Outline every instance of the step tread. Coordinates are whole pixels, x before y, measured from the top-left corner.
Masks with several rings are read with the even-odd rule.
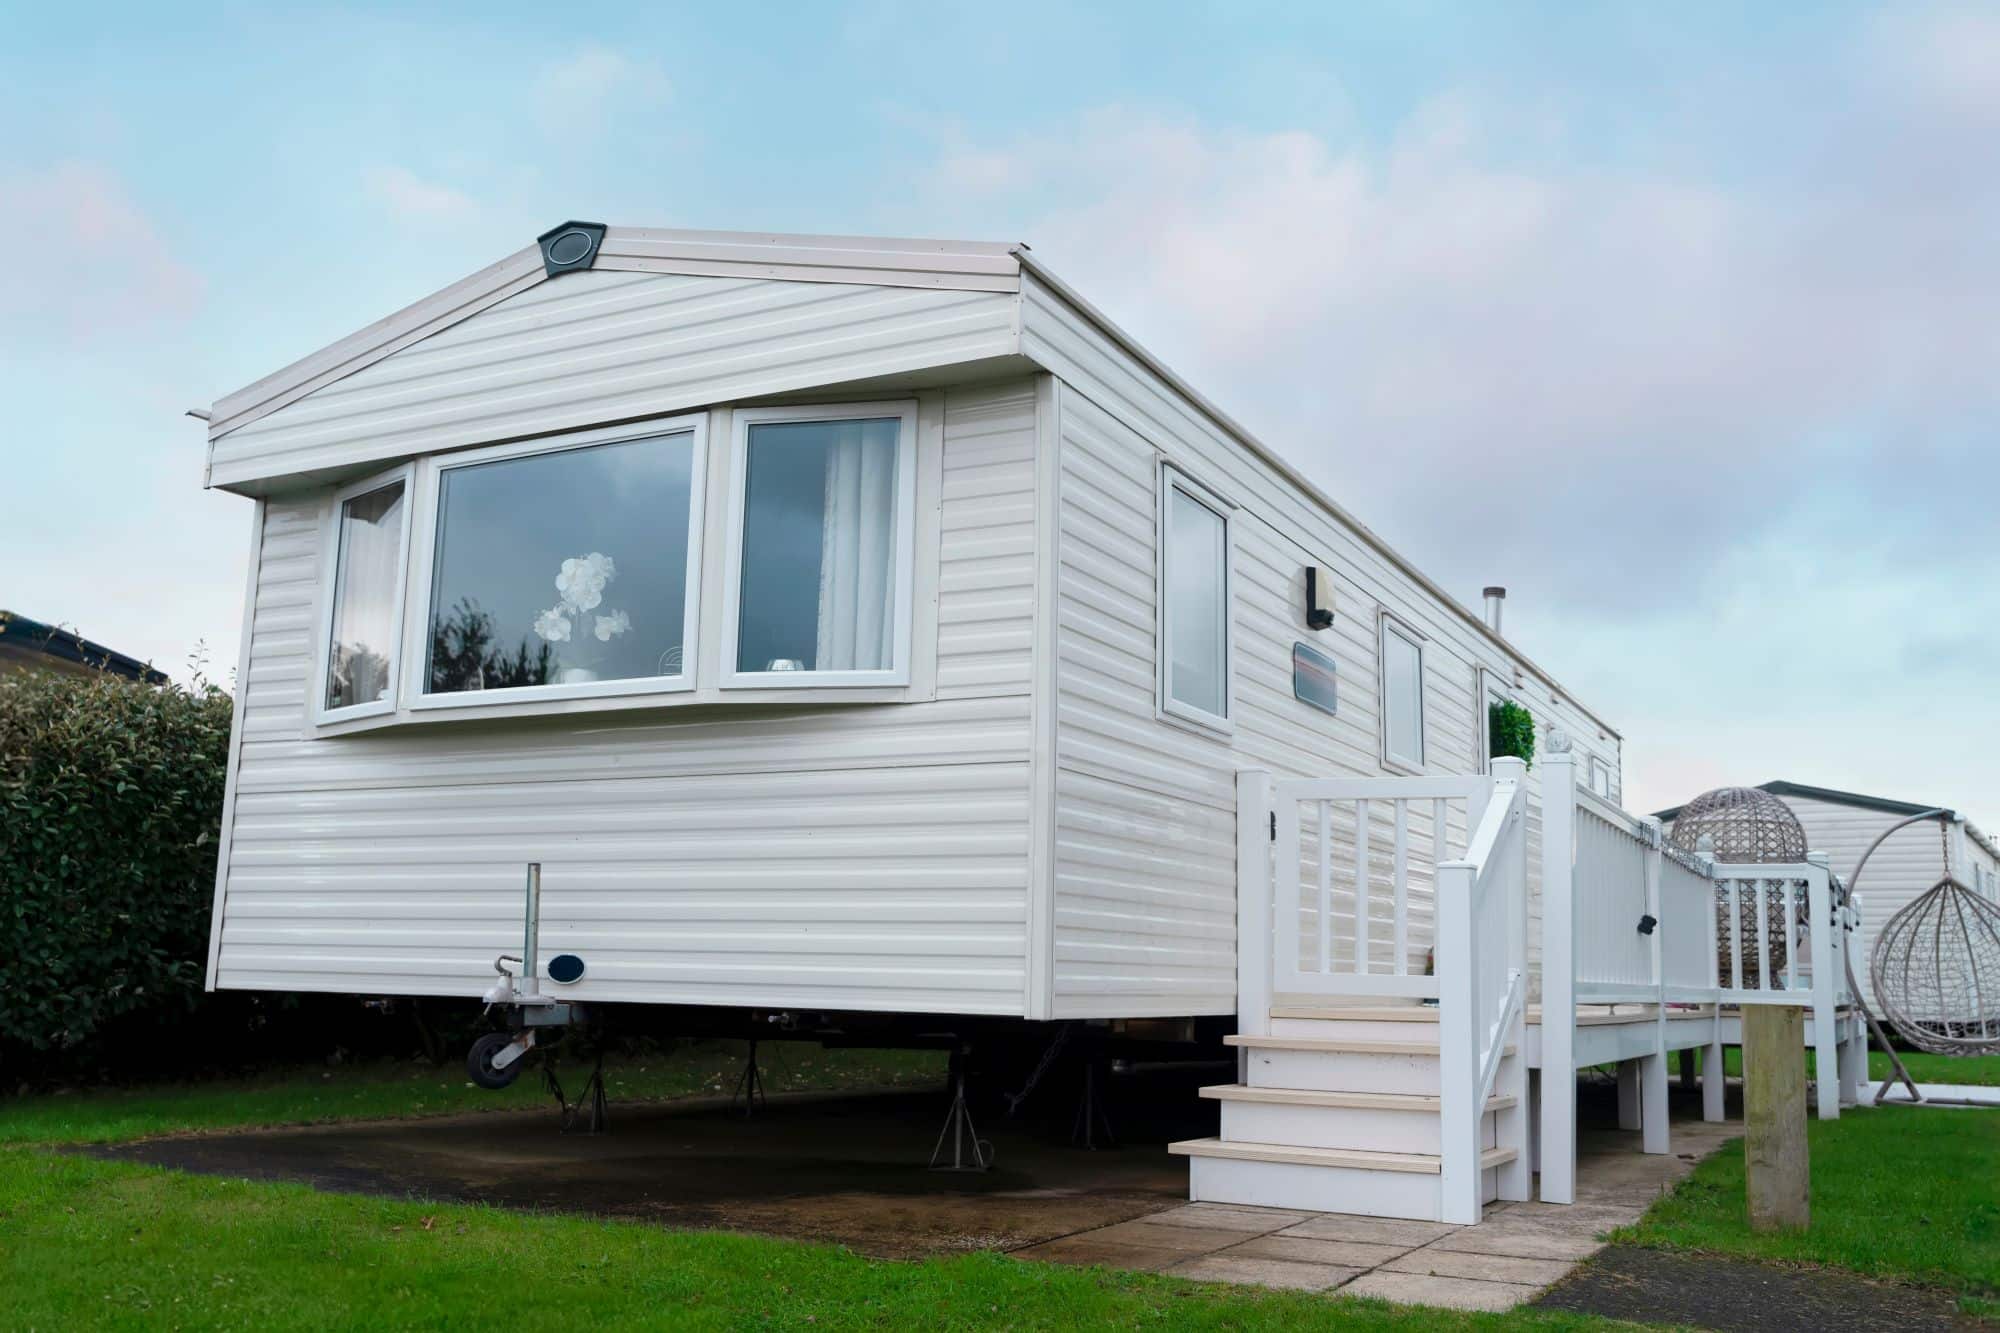
[[[1358,1038],[1325,1038],[1271,1035],[1230,1034],[1224,1037],[1225,1045],[1250,1048],[1329,1052],[1334,1053],[1439,1055],[1439,1041],[1406,1041]],[[1504,1050],[1505,1055],[1516,1055],[1517,1047],[1509,1044]]]
[[[1268,1015],[1275,1020],[1378,1021],[1435,1024],[1438,1019],[1438,1007],[1413,1005],[1337,1006],[1304,1005],[1272,1005]]]
[[[1441,1098],[1436,1095],[1252,1087],[1244,1084],[1202,1086],[1198,1093],[1201,1097],[1213,1100],[1363,1109],[1377,1109],[1437,1113],[1441,1107]],[[1495,1094],[1485,1102],[1485,1111],[1515,1106],[1517,1099],[1511,1095]]]
[[[1172,1155],[1269,1162],[1299,1165],[1390,1171],[1421,1174],[1440,1174],[1442,1161],[1437,1155],[1401,1153],[1353,1149],[1333,1149],[1225,1141],[1215,1137],[1169,1143],[1168,1150]],[[1518,1154],[1514,1148],[1491,1148],[1481,1151],[1481,1168],[1490,1168],[1513,1160]]]

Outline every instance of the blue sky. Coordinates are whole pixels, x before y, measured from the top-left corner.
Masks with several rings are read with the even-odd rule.
[[[429,9],[99,8],[87,28],[47,5],[12,16],[0,61],[0,386],[7,400],[0,603],[178,668],[201,641],[220,677],[236,659],[248,503],[200,490],[201,430],[181,415],[514,249],[566,216],[649,225],[1021,239],[1468,602],[1486,581],[1508,583],[1513,637],[1628,735],[1628,805],[1649,809],[1715,784],[1781,778],[1961,805],[1989,828],[2000,825],[2000,578],[1995,578],[2000,266],[2000,12],[1992,8],[1522,4],[963,6],[878,4],[587,8],[507,5]]]

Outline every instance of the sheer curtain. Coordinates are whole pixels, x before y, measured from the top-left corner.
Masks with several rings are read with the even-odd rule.
[[[815,670],[880,670],[892,667],[894,559],[897,447],[895,422],[857,421],[836,423],[827,452]]]

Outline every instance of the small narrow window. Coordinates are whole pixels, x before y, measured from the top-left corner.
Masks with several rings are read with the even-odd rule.
[[[407,503],[405,478],[401,478],[339,499],[335,524],[336,549],[322,712],[349,715],[392,708],[395,662],[400,625],[400,597]]]
[[[1385,613],[1381,620],[1380,647],[1381,673],[1380,700],[1383,759],[1387,766],[1421,770],[1424,764],[1423,651],[1421,637]]]
[[[1161,614],[1163,708],[1167,713],[1211,725],[1227,723],[1230,702],[1230,641],[1229,608],[1230,543],[1227,510],[1219,501],[1170,468],[1165,473],[1160,562],[1162,581]]]
[[[851,408],[751,409],[739,411],[727,637],[729,685],[785,686],[898,684],[907,682],[910,592],[913,574],[914,406],[877,404]]]
[[[1596,794],[1609,800],[1612,794],[1611,775],[1609,767],[1601,758],[1592,755],[1589,761],[1590,775],[1590,787]]]

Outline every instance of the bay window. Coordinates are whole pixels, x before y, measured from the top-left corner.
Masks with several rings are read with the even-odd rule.
[[[832,407],[739,409],[735,415],[729,558],[725,577],[724,686],[900,685],[908,682],[914,506],[915,404],[877,403]]]
[[[389,479],[374,478],[336,494],[332,535],[333,561],[319,712],[326,718],[362,717],[393,708],[393,685],[400,635],[402,574],[409,514],[407,470]]]
[[[607,432],[475,451],[435,461],[424,648],[410,703],[417,707],[463,706],[522,698],[572,697],[690,689],[696,626],[704,428],[699,418],[652,424],[641,437],[606,438]]]

